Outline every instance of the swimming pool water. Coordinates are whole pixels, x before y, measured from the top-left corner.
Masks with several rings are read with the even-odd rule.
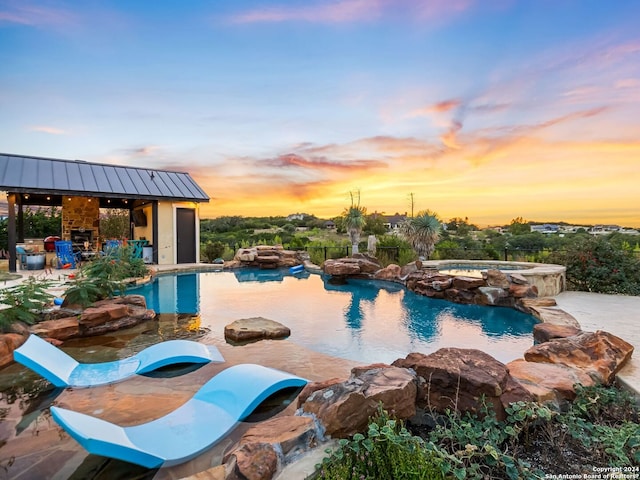
[[[477,348],[504,362],[519,358],[533,343],[532,331],[536,318],[513,309],[456,304],[417,295],[401,286],[387,282],[349,279],[345,285],[333,285],[326,276],[304,273],[291,275],[288,270],[244,270],[159,275],[154,282],[128,291],[146,296],[148,307],[161,314],[188,314],[200,316],[200,326],[209,330],[208,336],[224,343],[224,326],[239,318],[262,317],[283,323],[291,329],[289,340],[322,353],[363,362],[391,362],[412,352],[431,353],[442,347]]]

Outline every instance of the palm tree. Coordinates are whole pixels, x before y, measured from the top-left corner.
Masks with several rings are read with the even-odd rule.
[[[345,227],[349,235],[352,246],[352,254],[358,253],[358,244],[360,240],[360,235],[366,223],[366,208],[360,206],[360,194],[359,190],[355,192],[350,192],[351,200],[351,205],[343,214]],[[357,201],[354,201],[354,194],[357,198]]]
[[[352,246],[352,253],[354,254],[358,253],[358,244],[360,240],[360,235],[366,223],[365,214],[366,212],[364,207],[356,206],[352,205],[345,213],[345,226],[349,236]]]
[[[440,238],[441,224],[436,213],[426,210],[418,213],[416,217],[407,218],[401,226],[401,231],[403,235],[417,253],[420,259],[428,259],[435,249],[435,245]]]

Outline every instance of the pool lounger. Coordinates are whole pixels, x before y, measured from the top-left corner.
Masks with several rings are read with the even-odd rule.
[[[225,369],[210,380],[185,404],[165,416],[141,425],[124,427],[87,415],[55,406],[50,407],[52,418],[90,453],[126,461],[148,468],[176,465],[190,460],[209,448],[231,431],[237,423],[245,418],[266,398],[284,388],[305,386],[307,380],[281,371],[254,364],[240,364]]]
[[[29,368],[45,378],[57,387],[89,387],[118,382],[134,375],[146,373],[168,365],[183,363],[193,363],[224,362],[224,359],[216,347],[186,340],[170,340],[153,345],[130,357],[110,362],[81,364],[64,352],[36,335],[31,334],[25,343],[13,352],[15,361]]]

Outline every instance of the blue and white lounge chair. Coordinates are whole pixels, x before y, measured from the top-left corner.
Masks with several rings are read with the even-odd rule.
[[[52,406],[50,409],[53,419],[90,453],[118,459],[150,468],[176,465],[192,459],[215,444],[234,428],[238,422],[243,420],[266,398],[284,388],[304,386],[308,381],[299,377],[277,370],[254,364],[239,364],[222,371],[206,383],[193,397],[180,407],[165,416],[141,425],[122,427],[97,418],[63,408]]]
[[[170,340],[153,345],[130,357],[110,362],[81,364],[64,352],[36,335],[32,334],[23,345],[14,351],[14,358],[16,362],[20,363],[44,377],[57,387],[90,387],[117,382],[125,379],[133,375],[147,373],[165,366],[181,363],[195,363],[224,362],[224,358],[215,346],[208,346],[197,342],[185,340]]]

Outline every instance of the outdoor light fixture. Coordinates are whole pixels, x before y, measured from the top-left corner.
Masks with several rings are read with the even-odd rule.
[[[25,197],[23,198],[28,200],[29,198],[29,194],[25,194],[24,196]]]

